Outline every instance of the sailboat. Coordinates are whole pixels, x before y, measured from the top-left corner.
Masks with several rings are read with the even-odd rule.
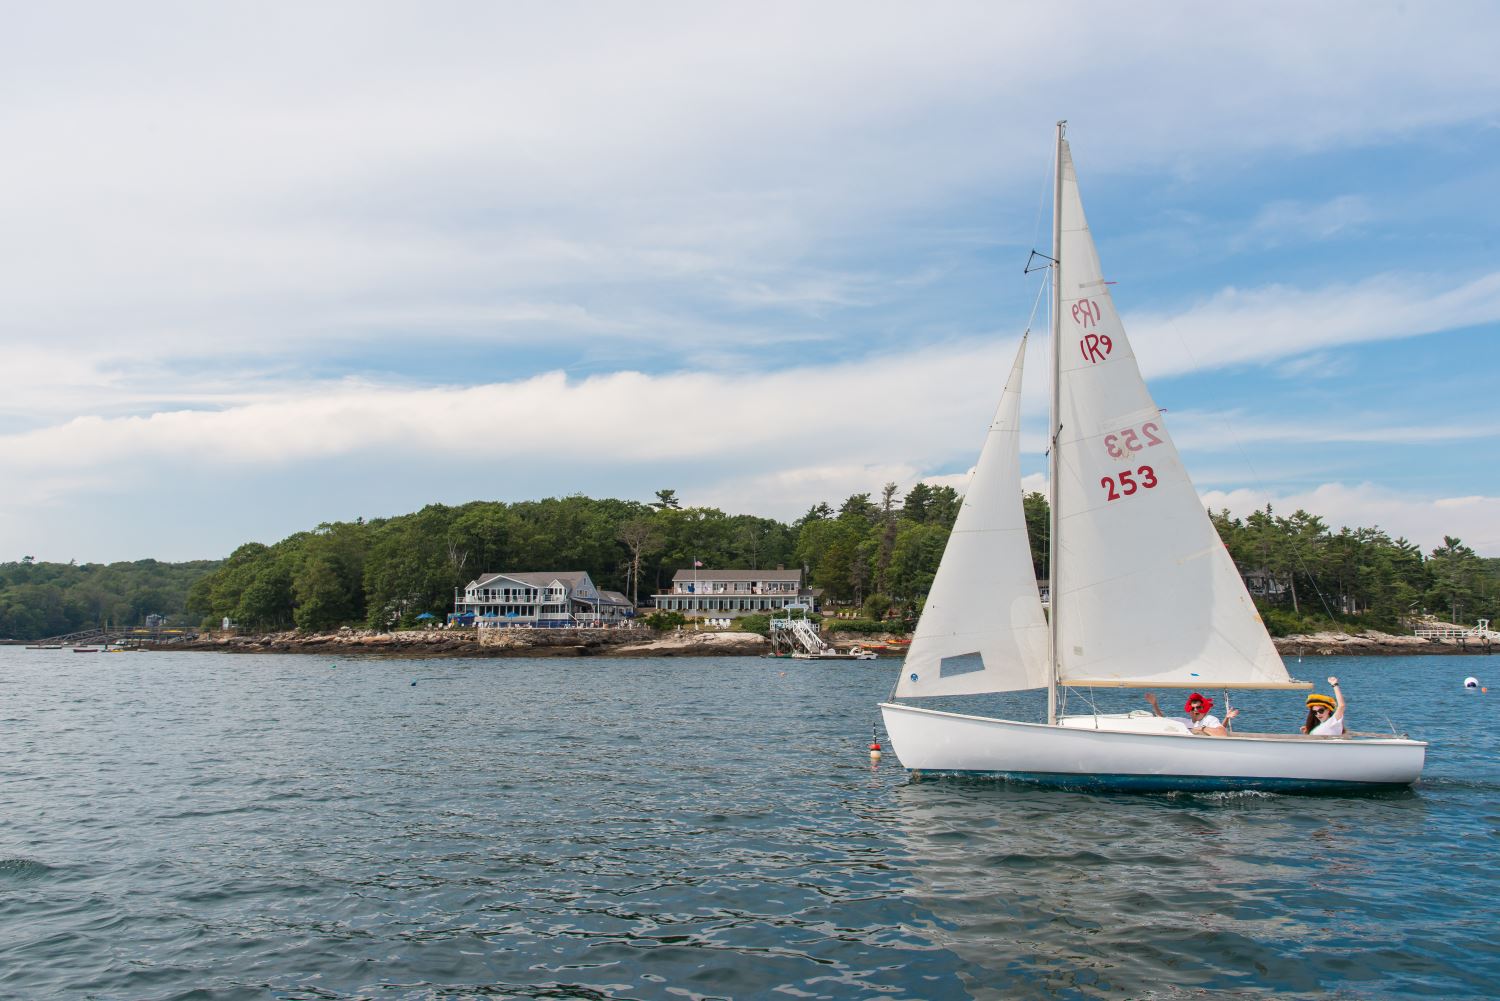
[[[1178,455],[1165,418],[1149,394],[1113,303],[1085,217],[1064,121],[1057,129],[1051,274],[1050,599],[1044,614],[1035,578],[1023,513],[1019,453],[1020,392],[1027,337],[1023,337],[891,699],[879,706],[893,751],[913,775],[974,775],[1047,786],[1095,790],[1335,792],[1409,786],[1420,777],[1427,744],[1401,735],[1348,734],[1339,738],[1233,732],[1229,737],[1194,736],[1181,721],[1145,712],[1103,713],[1091,705],[1099,688],[1215,690],[1311,688],[1290,678]],[[1047,690],[1046,722],[1029,722],[920,706],[910,700],[1038,690]],[[1068,714],[1068,694],[1077,693],[1094,711]]]

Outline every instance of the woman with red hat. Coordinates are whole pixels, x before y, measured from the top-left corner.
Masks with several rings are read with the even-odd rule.
[[[1182,723],[1194,734],[1222,737],[1229,736],[1227,724],[1238,715],[1238,710],[1233,708],[1228,711],[1223,722],[1208,713],[1214,704],[1212,699],[1194,691],[1188,698],[1184,707],[1187,717],[1171,717]],[[1154,693],[1147,692],[1144,697],[1157,716],[1164,717]]]
[[[1329,677],[1328,681],[1332,688],[1336,699],[1320,693],[1309,694],[1306,698],[1308,713],[1306,720],[1301,729],[1304,734],[1320,736],[1342,736],[1344,732],[1345,701],[1336,677]]]

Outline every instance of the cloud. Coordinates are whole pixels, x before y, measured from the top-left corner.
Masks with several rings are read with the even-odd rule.
[[[43,506],[71,497],[112,497],[108,512],[212,476],[252,492],[296,470],[290,490],[333,497],[330,471],[422,449],[436,490],[488,462],[517,484],[536,469],[605,494],[648,468],[762,511],[862,489],[967,468],[1009,362],[1010,339],[992,337],[996,287],[965,285],[1022,240],[1049,162],[1051,118],[1070,113],[1088,184],[1135,175],[1170,180],[1227,169],[1249,172],[1307,151],[1351,151],[1491,121],[1500,91],[1500,64],[1489,57],[1500,14],[1486,4],[1456,5],[1441,19],[1415,9],[1276,4],[1183,13],[1176,3],[1026,8],[959,2],[931,11],[852,4],[520,6],[457,1],[436,10],[407,4],[34,6],[0,40],[12,88],[0,110],[7,145],[0,196],[1,463],[10,475],[0,514],[21,531]],[[1288,378],[1326,368],[1359,343],[1493,322],[1500,313],[1500,274],[1459,279],[1390,273],[1349,285],[1236,289],[1126,317],[1148,378],[1280,361]],[[1244,238],[1269,243],[1301,234],[1331,237],[1380,226],[1385,209],[1352,194],[1325,200],[1271,195]],[[371,503],[399,496],[371,478]],[[240,534],[223,514],[226,549]]]
[[[558,371],[512,382],[465,387],[413,388],[348,381],[267,397],[214,410],[188,409],[125,417],[78,417],[61,424],[0,436],[0,451],[34,500],[55,494],[54,483],[76,489],[79,476],[111,482],[140,466],[189,455],[198,468],[284,467],[290,464],[412,448],[480,460],[525,460],[543,450],[550,458],[609,465],[716,463],[726,468],[751,466],[786,483],[799,482],[798,459],[871,453],[914,457],[889,465],[893,478],[911,478],[927,463],[977,451],[1015,345],[1001,342],[911,358],[886,356],[828,368],[797,368],[741,375],[698,372],[656,375],[628,371],[575,380]],[[972,430],[952,444],[935,427]],[[622,429],[622,416],[640,414],[639,428]],[[884,469],[886,464],[853,464],[861,468]],[[842,469],[831,480],[848,480]]]
[[[1315,420],[1268,420],[1240,411],[1215,412],[1182,410],[1170,413],[1174,441],[1183,449],[1217,449],[1229,444],[1235,447],[1293,443],[1308,445],[1319,443],[1344,444],[1358,443],[1420,445],[1442,444],[1500,437],[1500,420],[1478,418],[1463,421],[1432,423],[1394,423],[1387,413],[1319,414]]]
[[[1277,366],[1277,374],[1286,379],[1333,379],[1345,376],[1353,369],[1353,357],[1347,354],[1337,354],[1327,351],[1318,351],[1292,358]]]
[[[663,282],[701,279],[701,295],[727,306],[866,302],[864,268],[828,268],[826,258],[906,232],[913,218],[932,220],[981,191],[1029,196],[1049,149],[1034,93],[1089,112],[1077,126],[1094,162],[1124,169],[1186,170],[1193,163],[1370,142],[1491,114],[1500,80],[1484,43],[1495,12],[1474,6],[1461,33],[1417,12],[1360,10],[1355,31],[1347,8],[1216,10],[1186,18],[1170,3],[1088,14],[1089,31],[1077,31],[1079,6],[1026,12],[965,3],[929,13],[849,4],[763,8],[650,5],[617,14],[567,5],[528,9],[457,3],[440,18],[401,4],[333,5],[269,18],[234,10],[172,8],[173,33],[150,30],[151,17],[94,5],[86,38],[69,15],[37,9],[0,48],[22,88],[0,110],[8,145],[0,242],[2,339],[53,337],[90,350],[127,335],[143,350],[246,352],[350,336],[349,318],[443,314],[461,302],[514,315],[516,302],[586,310],[617,337],[636,334],[617,314],[629,283],[659,302]],[[1256,225],[1264,234],[1308,216],[1324,231],[1358,217],[1357,197],[1316,206],[1272,202]],[[1182,87],[1206,74],[1228,86]],[[1338,36],[1334,49],[1299,41]],[[1436,50],[1444,60],[1402,57]]]
[[[1384,274],[1354,284],[1305,289],[1276,285],[1253,289],[1225,288],[1207,299],[1174,312],[1142,312],[1129,314],[1124,319],[1136,354],[1148,378],[1250,363],[1265,363],[1321,349],[1338,359],[1337,349],[1348,350],[1361,343],[1397,339],[1500,322],[1500,272],[1492,272],[1454,286],[1430,277]]]
[[[1375,217],[1366,198],[1358,195],[1342,195],[1321,203],[1310,203],[1291,200],[1276,200],[1263,206],[1245,232],[1230,243],[1237,248],[1252,247],[1265,249],[1288,243],[1326,240],[1350,234]]]

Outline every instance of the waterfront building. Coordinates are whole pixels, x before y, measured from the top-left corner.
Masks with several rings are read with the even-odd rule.
[[[668,590],[653,595],[656,608],[695,615],[705,614],[734,617],[750,614],[768,614],[796,604],[814,611],[815,598],[812,590],[805,585],[802,570],[778,568],[774,570],[713,569],[697,567],[677,571]]]
[[[449,621],[483,626],[580,627],[617,625],[628,621],[635,616],[635,608],[622,593],[597,589],[586,571],[561,572],[495,572],[482,574],[455,593],[455,610]]]

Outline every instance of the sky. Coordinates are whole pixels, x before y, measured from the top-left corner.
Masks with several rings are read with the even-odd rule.
[[[1022,443],[1028,487],[1045,488],[1046,323],[1028,253],[1049,250],[1053,122],[1066,118],[1088,218],[1136,356],[1208,507],[1312,512],[1337,527],[1377,526],[1431,550],[1451,534],[1484,555],[1500,557],[1500,59],[1500,7],[1484,3],[636,3],[0,3],[0,511],[0,560],[212,559],[325,522],[406,514],[427,504],[588,494],[646,501],[668,487],[685,503],[793,520],[816,503],[923,481],[961,486],[983,439],[1021,333],[1034,325]]]

